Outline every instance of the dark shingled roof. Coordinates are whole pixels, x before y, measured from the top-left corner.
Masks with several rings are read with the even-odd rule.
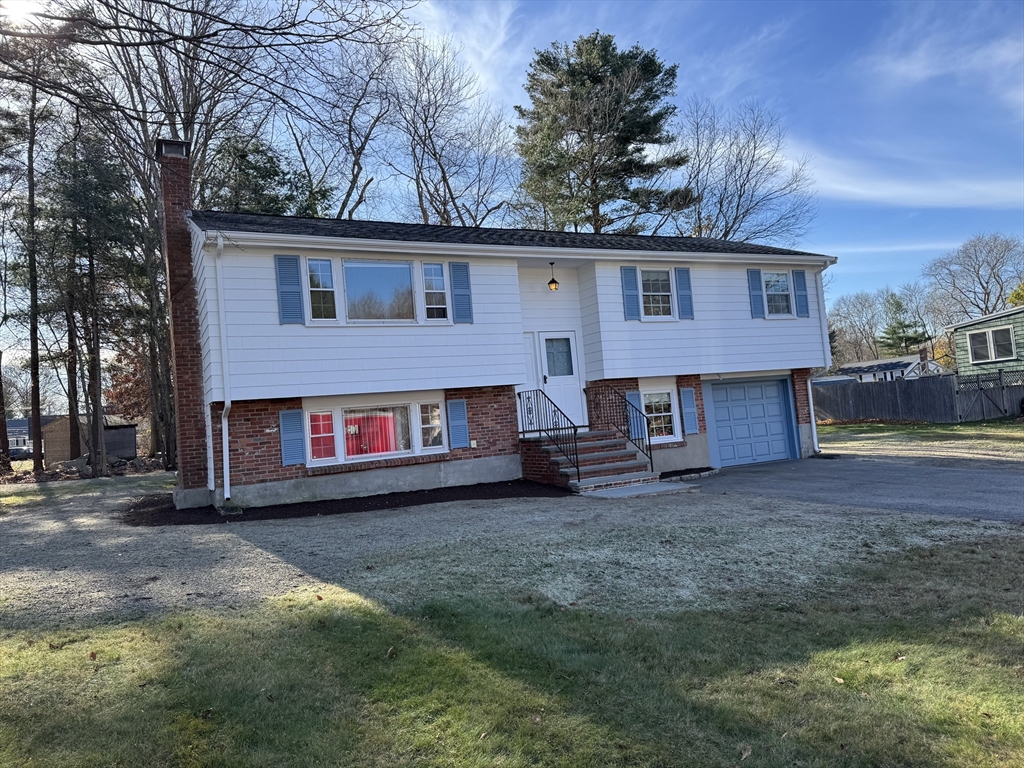
[[[837,368],[836,373],[862,374],[903,370],[920,361],[919,355],[912,355],[895,358],[849,363]]]
[[[742,243],[708,238],[579,233],[516,229],[456,227],[376,221],[307,218],[205,211],[192,211],[191,220],[204,231],[244,232],[304,236],[311,236],[468,245],[615,250],[805,256],[828,258],[823,255],[750,243]]]

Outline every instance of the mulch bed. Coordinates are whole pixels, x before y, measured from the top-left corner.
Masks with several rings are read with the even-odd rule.
[[[121,517],[121,522],[134,526],[199,525],[266,520],[287,519],[374,511],[456,501],[489,500],[520,498],[560,498],[572,494],[565,489],[524,480],[511,481],[386,494],[363,497],[279,505],[243,509],[240,514],[221,514],[214,506],[177,510],[169,495],[143,497],[133,502]]]

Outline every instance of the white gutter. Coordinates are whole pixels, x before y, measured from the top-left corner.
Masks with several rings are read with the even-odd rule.
[[[194,221],[192,225],[208,238],[226,239],[232,247],[259,246],[286,248],[288,253],[300,249],[342,249],[378,253],[462,256],[530,258],[543,260],[577,258],[590,261],[692,261],[697,262],[797,264],[826,266],[837,263],[837,257],[808,253],[719,253],[699,251],[654,251],[627,249],[577,248],[439,243],[335,237],[329,236],[227,231],[214,232],[201,230]]]
[[[224,502],[228,501],[231,495],[230,480],[229,441],[229,428],[228,421],[232,403],[230,395],[230,387],[226,319],[226,312],[224,300],[222,265],[224,238],[218,234],[217,241],[215,265],[217,290],[218,316],[220,335],[222,379],[222,384],[224,396],[224,403],[221,420],[222,438],[222,453],[224,496]]]

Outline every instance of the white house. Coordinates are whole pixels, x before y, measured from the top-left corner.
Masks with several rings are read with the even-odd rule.
[[[859,382],[890,381],[919,378],[925,376],[944,375],[951,372],[935,360],[927,357],[927,350],[923,349],[919,353],[899,357],[848,363],[836,369],[836,375],[849,377]]]
[[[179,506],[229,503],[245,506],[512,479],[522,477],[584,489],[656,479],[662,471],[797,458],[813,452],[810,371],[830,364],[821,275],[835,258],[792,250],[698,238],[602,235],[248,215],[188,210],[188,147],[180,142],[160,142],[179,425]]]

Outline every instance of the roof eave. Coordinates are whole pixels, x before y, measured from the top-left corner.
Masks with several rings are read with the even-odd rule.
[[[944,330],[948,332],[980,323],[996,320],[1012,315],[1019,312],[1024,312],[1024,306],[1014,307],[994,313],[970,320],[964,321],[955,325],[946,326]]]
[[[440,243],[273,233],[260,233],[243,231],[203,230],[198,222],[192,221],[192,226],[205,233],[207,240],[212,241],[216,234],[223,236],[226,244],[237,246],[284,247],[291,249],[310,249],[339,248],[380,253],[421,254],[517,258],[522,256],[606,260],[642,259],[652,261],[668,261],[691,260],[745,263],[765,261],[773,263],[786,263],[827,267],[837,263],[837,257],[815,254],[785,254],[723,253],[707,251],[655,251],[628,249],[564,248],[558,247]]]

